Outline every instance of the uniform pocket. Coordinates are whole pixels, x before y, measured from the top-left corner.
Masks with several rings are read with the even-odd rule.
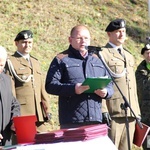
[[[24,97],[17,95],[17,98],[21,106],[22,105],[23,105],[27,104],[27,100],[26,97]]]
[[[108,65],[113,72],[118,73],[116,74],[122,73],[122,72],[124,69],[124,61],[120,61],[119,59],[111,59],[108,61]]]

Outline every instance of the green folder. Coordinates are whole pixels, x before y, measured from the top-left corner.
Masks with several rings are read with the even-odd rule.
[[[86,78],[84,82],[83,81],[82,85],[89,85],[90,87],[91,88],[87,90],[83,93],[94,93],[95,90],[99,89],[103,89],[104,88],[110,83],[111,79],[112,78],[97,77],[99,78]]]

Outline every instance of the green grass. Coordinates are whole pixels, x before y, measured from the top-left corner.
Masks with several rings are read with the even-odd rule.
[[[91,45],[100,46],[104,45],[107,41],[107,36],[104,30],[109,22],[113,19],[118,18],[124,18],[127,22],[127,39],[124,46],[134,55],[136,62],[136,66],[141,60],[140,51],[143,45],[146,41],[146,36],[150,36],[150,31],[148,24],[148,11],[147,0],[81,0],[0,0],[0,27],[1,35],[0,42],[2,46],[6,47],[9,53],[12,54],[16,49],[14,43],[14,39],[16,35],[20,30],[29,29],[33,31],[34,35],[34,46],[32,54],[40,60],[42,67],[43,73],[46,74],[50,63],[53,57],[62,50],[67,49],[68,45],[68,38],[70,31],[72,27],[78,24],[84,24],[88,26],[92,36],[92,40]],[[52,122],[52,129],[58,129],[57,97],[55,96],[50,96],[50,104],[53,116]],[[134,150],[138,150],[136,147]]]

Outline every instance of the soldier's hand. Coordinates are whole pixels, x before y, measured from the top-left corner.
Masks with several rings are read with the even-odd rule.
[[[13,122],[11,126],[12,127],[10,127],[12,131],[15,131],[15,127]]]
[[[137,121],[140,125],[141,123],[141,116],[139,114],[136,118],[136,123]]]
[[[103,123],[106,123],[110,128],[111,124],[111,118],[108,112],[104,112],[103,114],[102,112],[103,119]]]
[[[52,114],[51,113],[47,113],[47,120],[48,122],[51,121],[52,117]]]
[[[140,115],[139,114],[137,118],[136,116],[136,122],[142,129],[143,127],[141,120],[142,119]]]
[[[138,116],[137,119],[140,123],[141,121],[141,116]]]

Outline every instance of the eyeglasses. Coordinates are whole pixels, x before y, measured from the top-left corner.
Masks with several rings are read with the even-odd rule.
[[[91,39],[88,37],[70,37],[76,39],[78,41],[84,40],[87,41]]]

